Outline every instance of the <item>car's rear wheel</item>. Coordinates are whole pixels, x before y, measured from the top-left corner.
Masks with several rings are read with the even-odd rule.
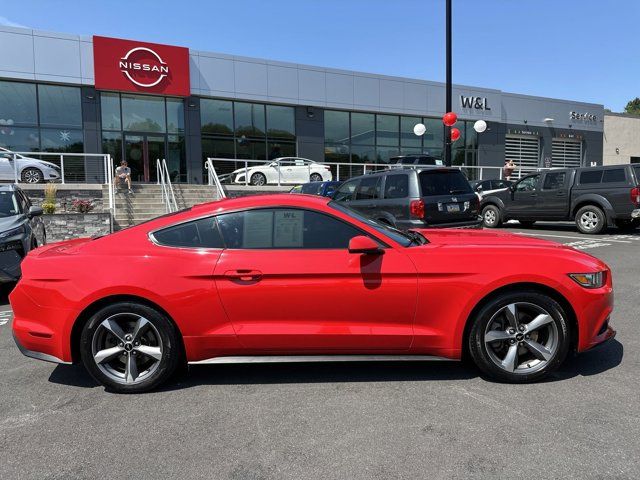
[[[81,334],[80,347],[82,361],[89,373],[100,383],[110,390],[121,393],[138,393],[151,390],[167,380],[174,372],[181,361],[181,351],[179,335],[175,326],[166,316],[146,305],[130,302],[118,302],[100,309],[87,322]]]
[[[318,182],[322,181],[322,176],[318,173],[314,173],[310,175],[310,182]]]
[[[482,210],[483,223],[485,227],[490,228],[494,228],[499,227],[502,223],[501,215],[500,211],[498,207],[494,205],[488,205]]]
[[[536,222],[534,221],[523,220],[519,220],[519,223],[523,226],[527,228],[529,228],[533,226]]]
[[[250,177],[250,181],[251,185],[258,186],[262,186],[266,185],[267,181],[265,175],[261,173],[255,173]]]
[[[33,167],[29,167],[24,169],[21,173],[21,178],[22,182],[27,183],[35,184],[36,183],[40,183],[44,181],[44,176],[41,170]]]
[[[606,227],[606,218],[604,212],[598,207],[594,205],[586,205],[578,210],[575,218],[576,226],[581,233],[588,234],[598,234]]]
[[[514,383],[525,383],[539,380],[554,371],[564,360],[569,349],[570,338],[566,315],[560,304],[550,297],[541,293],[524,291],[501,294],[485,304],[475,317],[469,335],[469,351],[474,362],[483,373],[496,380]]]

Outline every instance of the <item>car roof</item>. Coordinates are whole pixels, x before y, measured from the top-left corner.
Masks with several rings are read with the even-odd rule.
[[[20,189],[17,185],[13,184],[0,184],[0,191],[15,191]]]

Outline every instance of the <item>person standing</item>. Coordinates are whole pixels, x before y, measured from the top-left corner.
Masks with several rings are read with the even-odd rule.
[[[512,176],[515,169],[515,164],[512,159],[505,159],[505,164],[503,168],[503,175],[504,179],[509,180],[511,180],[511,176]]]

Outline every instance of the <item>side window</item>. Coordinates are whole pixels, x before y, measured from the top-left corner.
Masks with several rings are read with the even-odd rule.
[[[580,173],[580,177],[579,182],[581,184],[592,184],[601,183],[603,172],[603,170],[585,170]]]
[[[334,200],[339,201],[347,202],[353,200],[353,195],[358,185],[360,180],[356,180],[348,182],[341,185],[337,191],[334,196]]]
[[[29,201],[28,201],[23,193],[17,190],[16,194],[19,205],[22,212],[23,213],[27,213],[29,209],[30,205]]]
[[[224,241],[228,248],[241,249],[347,249],[351,238],[362,234],[359,230],[338,219],[313,211],[298,209],[283,209],[260,209],[220,215],[217,218]]]
[[[355,200],[367,200],[379,198],[381,179],[380,175],[373,177],[366,177],[361,179],[359,187],[356,193]]]
[[[280,167],[287,167],[295,165],[295,160],[291,159],[284,159],[286,160],[282,160],[279,162],[278,163]]]
[[[543,185],[543,190],[556,190],[564,187],[566,178],[566,172],[556,172],[552,173],[546,173]]]
[[[608,169],[604,171],[602,182],[605,183],[615,183],[626,182],[625,170],[622,168],[618,169]]]
[[[331,197],[335,191],[336,190],[336,186],[334,185],[328,185],[325,192],[325,196]]]
[[[385,180],[384,197],[386,199],[391,199],[406,198],[408,195],[409,186],[408,183],[408,176],[405,174],[398,174],[394,175],[387,175]]]
[[[538,175],[527,177],[520,181],[516,186],[516,190],[526,192],[535,190],[539,179]]]
[[[155,232],[153,236],[157,243],[165,246],[199,248],[225,248],[214,216],[181,224],[163,229]]]
[[[295,166],[301,166],[299,167],[310,165],[307,163],[305,163],[305,161],[301,159],[295,159],[294,162]]]

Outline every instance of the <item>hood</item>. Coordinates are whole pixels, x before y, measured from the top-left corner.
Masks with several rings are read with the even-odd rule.
[[[522,247],[531,246],[558,247],[564,247],[563,245],[553,242],[522,235],[518,235],[504,232],[497,232],[484,230],[450,229],[420,229],[419,232],[427,238],[432,245],[485,245],[508,246],[518,246]]]
[[[24,223],[24,219],[23,215],[12,215],[14,216],[0,218],[0,233],[5,232],[14,228],[18,227]]]

